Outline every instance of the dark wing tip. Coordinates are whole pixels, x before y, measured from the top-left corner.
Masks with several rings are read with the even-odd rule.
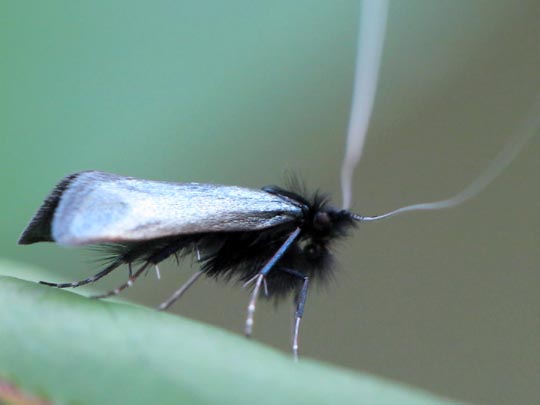
[[[40,242],[49,242],[54,241],[51,234],[51,226],[54,213],[58,205],[60,199],[63,193],[68,187],[80,174],[86,172],[78,172],[65,177],[61,180],[47,197],[22,233],[18,240],[18,244],[25,245]]]

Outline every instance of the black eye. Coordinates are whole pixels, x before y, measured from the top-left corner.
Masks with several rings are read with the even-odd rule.
[[[327,212],[319,212],[315,214],[313,221],[313,226],[317,229],[322,230],[327,229],[331,222],[331,220]]]

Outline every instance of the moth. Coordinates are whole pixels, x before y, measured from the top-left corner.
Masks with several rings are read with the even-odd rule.
[[[18,242],[24,245],[39,242],[53,242],[65,246],[102,245],[110,256],[110,263],[98,273],[81,281],[60,284],[41,281],[45,285],[61,288],[76,287],[97,281],[122,265],[128,265],[130,272],[127,281],[115,289],[95,298],[103,298],[118,294],[134,283],[136,279],[148,269],[171,257],[181,258],[194,253],[201,267],[190,279],[157,308],[163,310],[169,307],[202,275],[218,279],[233,279],[253,287],[248,305],[245,334],[251,336],[257,300],[262,289],[266,298],[280,298],[292,295],[296,306],[292,348],[294,354],[298,355],[298,334],[310,283],[314,280],[326,280],[332,271],[332,243],[346,236],[358,222],[380,219],[384,216],[364,217],[343,209],[336,209],[330,205],[326,196],[316,193],[308,197],[297,183],[293,191],[273,186],[255,189],[221,185],[193,183],[176,183],[144,180],[97,171],[84,171],[67,176],[59,182],[46,199],[23,232]],[[139,266],[132,272],[132,265]]]

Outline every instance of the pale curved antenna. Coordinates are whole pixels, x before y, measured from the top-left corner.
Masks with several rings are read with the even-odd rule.
[[[343,208],[349,210],[352,200],[352,183],[354,170],[361,156],[368,128],[376,91],[380,62],[384,40],[388,10],[388,0],[363,0],[361,4],[356,58],[355,77],[350,119],[348,129],[345,154],[341,171],[341,181]]]
[[[529,118],[522,127],[517,136],[509,142],[506,145],[486,169],[470,184],[460,192],[447,199],[431,202],[420,203],[402,207],[384,214],[373,216],[365,216],[352,214],[352,218],[356,220],[365,222],[381,220],[390,217],[406,212],[424,210],[434,210],[454,207],[477,195],[487,187],[515,158],[532,137],[540,133],[540,99],[538,99]]]

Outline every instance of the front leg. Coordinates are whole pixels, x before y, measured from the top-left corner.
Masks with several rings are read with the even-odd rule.
[[[309,277],[302,273],[294,270],[281,268],[280,270],[297,277],[303,279],[303,283],[295,299],[296,304],[295,319],[293,329],[292,347],[293,355],[296,362],[298,360],[298,356],[299,346],[298,341],[300,324],[304,311],[307,298],[308,291],[309,285]]]
[[[256,308],[256,304],[259,294],[261,286],[265,283],[265,278],[275,265],[276,263],[283,255],[296,239],[299,235],[301,231],[300,228],[296,228],[288,237],[282,245],[257,274],[250,280],[244,284],[244,286],[248,285],[255,280],[255,285],[252,292],[248,306],[245,328],[245,333],[246,337],[251,337],[254,321],[254,316]]]

